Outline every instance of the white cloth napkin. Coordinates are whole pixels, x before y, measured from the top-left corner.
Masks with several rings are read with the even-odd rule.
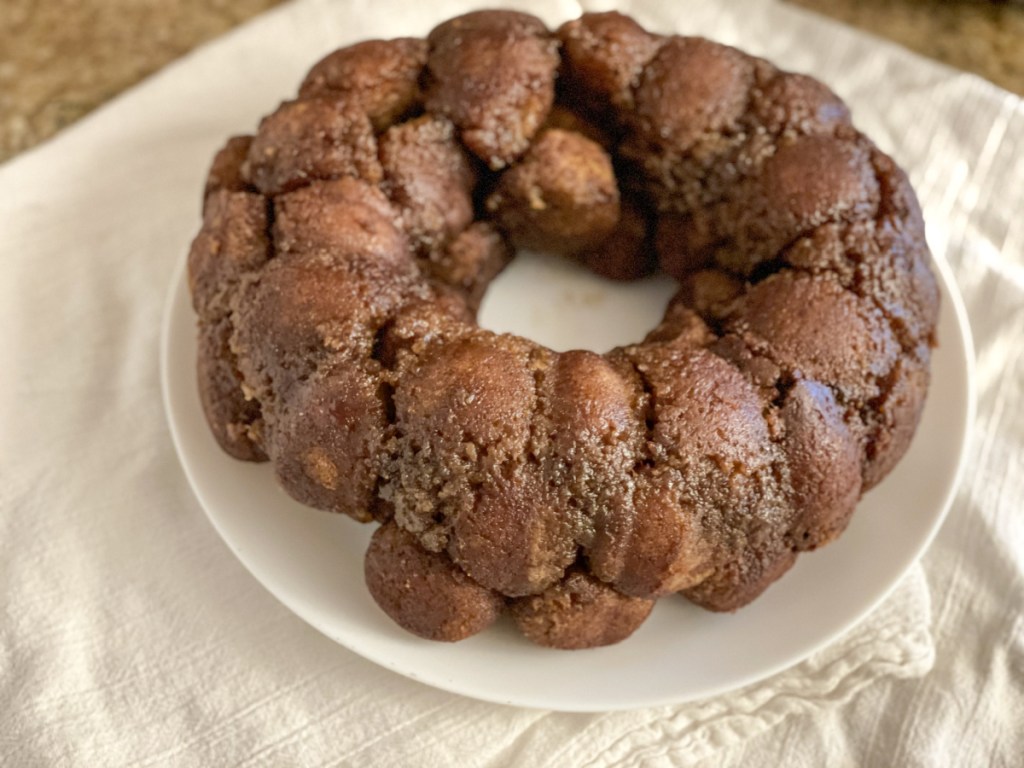
[[[170,277],[198,224],[198,193],[211,154],[227,135],[248,130],[294,88],[306,67],[330,49],[363,37],[424,34],[436,21],[474,6],[460,0],[429,4],[301,0],[270,13],[176,63],[49,143],[0,167],[0,761],[7,765],[168,765],[579,766],[715,764],[815,765],[830,764],[1011,765],[1021,753],[1024,716],[1024,518],[1019,513],[1024,492],[1024,257],[1024,106],[987,84],[768,0],[741,4],[618,2],[652,29],[706,34],[822,77],[852,104],[858,124],[909,168],[922,198],[935,251],[948,254],[969,308],[978,345],[980,408],[968,481],[932,551],[875,613],[838,642],[790,671],[731,695],[684,706],[592,715],[562,714],[485,704],[435,690],[377,668],[316,633],[275,601],[245,572],[207,522],[178,466],[162,414],[156,352],[162,305]],[[609,3],[516,3],[553,23]],[[937,599],[933,622],[927,582]]]

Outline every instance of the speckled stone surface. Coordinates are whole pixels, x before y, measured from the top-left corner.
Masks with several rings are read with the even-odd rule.
[[[977,73],[1008,90],[1024,96],[1024,0],[989,2],[985,0],[788,0],[795,4],[863,29],[878,36],[888,38],[908,48],[957,68]]]
[[[0,161],[32,147],[187,51],[282,0],[0,0]],[[1012,91],[1024,95],[1024,2],[991,3],[980,0],[789,0],[797,4],[863,28],[956,67],[973,71]]]
[[[37,144],[194,47],[221,34],[267,8],[279,4],[280,0],[0,0],[0,161]]]

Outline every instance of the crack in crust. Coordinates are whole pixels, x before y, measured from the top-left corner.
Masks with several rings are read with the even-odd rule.
[[[506,609],[529,639],[555,647],[587,647],[622,640],[643,621],[656,597],[677,592],[711,610],[734,610],[752,600],[791,566],[798,552],[818,548],[842,533],[862,492],[881,480],[907,449],[923,405],[939,304],[919,207],[905,174],[852,125],[845,104],[823,84],[704,38],[653,35],[620,13],[586,14],[553,32],[525,13],[482,11],[449,20],[423,40],[370,41],[333,52],[312,68],[298,95],[262,121],[255,136],[231,138],[212,163],[204,194],[204,220],[189,257],[189,278],[200,331],[199,377],[204,410],[220,446],[236,458],[272,461],[283,488],[304,503],[382,524],[366,558],[366,580],[376,600],[397,622],[421,636],[450,641],[481,631]],[[578,259],[599,274],[629,280],[659,266],[681,283],[661,322],[642,342],[601,355],[580,351],[556,353],[530,341],[477,328],[475,314],[487,285],[512,257],[512,244],[536,245]]]

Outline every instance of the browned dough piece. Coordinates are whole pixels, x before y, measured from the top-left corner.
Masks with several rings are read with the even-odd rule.
[[[419,78],[426,63],[427,45],[425,40],[413,38],[399,38],[390,40],[374,40],[364,41],[333,52],[313,66],[301,84],[299,94],[302,99],[325,95],[338,95],[367,114],[375,130],[382,131],[415,108],[422,97],[419,86]]]
[[[366,113],[342,97],[324,96],[283,103],[274,113],[263,119],[249,150],[243,173],[265,195],[275,195],[301,187],[313,180],[324,180],[352,176],[373,184],[379,183],[382,177],[373,130]]]
[[[527,14],[510,11],[478,11],[454,18],[436,27],[429,35],[428,67],[432,78],[427,93],[427,110],[449,117],[459,129],[463,143],[493,170],[505,167],[523,154],[550,110],[554,100],[554,80],[559,61],[556,42],[538,19]]]
[[[620,642],[630,636],[646,619],[654,605],[654,600],[625,596],[585,572],[573,570],[562,581],[540,594],[514,600],[510,606],[510,613],[520,631],[529,639],[542,646],[567,650],[605,646]]]
[[[457,568],[444,554],[427,552],[420,547],[413,536],[392,524],[384,524],[374,533],[365,560],[365,580],[371,595],[384,612],[405,629],[425,639],[454,642],[478,633],[492,624],[501,613],[503,602],[501,597],[475,583]]]
[[[580,253],[596,246],[608,238],[619,223],[620,199],[610,158],[599,145],[577,133],[551,128],[537,139],[521,162],[503,174],[494,193],[487,200],[487,209],[518,247],[569,255]]]

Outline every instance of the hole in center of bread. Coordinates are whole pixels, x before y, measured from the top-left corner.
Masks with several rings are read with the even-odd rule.
[[[480,326],[489,330],[523,336],[559,352],[574,349],[583,349],[603,353],[617,346],[638,342],[659,323],[677,286],[675,281],[664,275],[657,275],[630,282],[615,282],[598,276],[570,260],[523,250],[519,252],[508,267],[489,285],[478,315]]]

